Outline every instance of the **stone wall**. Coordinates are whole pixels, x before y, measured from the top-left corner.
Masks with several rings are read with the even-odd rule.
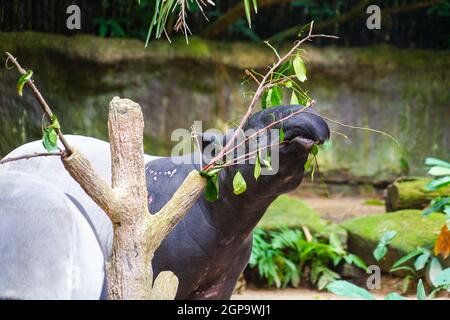
[[[245,68],[263,69],[273,61],[272,51],[264,46],[241,43],[214,43],[192,38],[188,47],[183,41],[152,43],[146,50],[139,40],[105,39],[89,36],[66,37],[39,33],[19,33],[0,33],[0,50],[13,52],[25,68],[33,69],[35,81],[57,114],[65,132],[88,135],[103,139],[107,137],[107,109],[109,101],[113,96],[128,97],[140,103],[143,108],[145,119],[145,145],[147,153],[168,154],[171,145],[170,134],[176,128],[189,128],[194,120],[203,120],[206,127],[225,128],[238,120],[248,102],[242,95],[253,88],[241,84]],[[367,48],[307,48],[309,78],[306,85],[310,95],[318,101],[316,111],[339,122],[360,127],[368,126],[392,134],[400,143],[400,147],[383,135],[331,124],[332,129],[347,136],[334,133],[331,148],[320,153],[319,160],[327,181],[344,182],[383,182],[408,171],[413,174],[423,172],[423,161],[426,156],[432,155],[449,159],[450,81],[448,71],[450,67],[449,51],[400,50],[390,47],[378,46]],[[0,71],[0,157],[25,142],[39,139],[42,114],[30,93],[26,88],[23,99],[17,96],[15,89],[18,74],[3,67]]]

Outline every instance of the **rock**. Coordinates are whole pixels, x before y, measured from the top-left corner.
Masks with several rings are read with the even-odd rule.
[[[382,271],[388,272],[394,263],[400,258],[413,251],[418,247],[433,247],[442,226],[445,222],[445,215],[439,213],[435,213],[423,218],[421,210],[402,210],[393,213],[372,215],[353,219],[342,223],[341,226],[347,230],[348,234],[348,250],[353,253],[359,256],[369,265],[379,265]],[[383,234],[391,230],[396,231],[397,235],[388,246],[388,250],[386,255],[382,260],[377,262],[373,256],[373,252]],[[450,259],[446,259],[443,265],[450,265]]]
[[[387,188],[386,193],[386,211],[395,211],[403,209],[422,209],[429,205],[430,201],[435,198],[441,196],[450,196],[450,186],[444,187],[434,191],[430,191],[426,190],[426,186],[433,180],[431,178],[420,177],[416,178],[402,178],[398,179]]]
[[[329,234],[334,233],[338,236],[344,246],[347,242],[347,233],[345,229],[338,225],[321,218],[319,214],[305,203],[299,199],[286,195],[282,195],[275,201],[271,205],[257,226],[267,230],[276,230],[282,228],[300,229],[304,226],[308,228],[311,231],[312,235],[327,237]]]

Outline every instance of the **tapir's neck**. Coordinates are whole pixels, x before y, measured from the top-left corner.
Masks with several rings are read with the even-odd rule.
[[[212,205],[219,206],[214,211],[214,223],[216,228],[220,230],[221,236],[225,238],[224,240],[241,239],[246,239],[252,232],[270,205],[278,196],[272,196],[264,198],[252,199],[248,197],[241,196],[241,199],[233,199],[230,201],[227,199],[219,200]],[[233,194],[231,197],[240,197]]]
[[[217,228],[225,238],[239,238],[244,239],[249,236],[273,201],[280,195],[297,187],[301,180],[301,174],[288,176],[282,173],[277,176],[260,176],[256,182],[252,172],[242,172],[247,182],[247,191],[239,195],[235,195],[233,192],[232,180],[236,170],[230,170],[223,173],[220,178],[220,193],[219,200],[211,204],[214,208],[213,213],[213,222]]]

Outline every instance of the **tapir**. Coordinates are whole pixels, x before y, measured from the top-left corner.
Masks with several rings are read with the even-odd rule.
[[[106,283],[103,263],[109,259],[112,246],[112,225],[107,216],[84,192],[65,170],[59,157],[42,157],[8,163],[0,166],[0,187],[9,191],[0,195],[0,297],[17,299],[66,298],[98,299],[106,297]],[[280,195],[296,189],[301,183],[304,173],[304,167],[313,145],[325,142],[331,136],[326,121],[312,111],[299,113],[274,125],[275,129],[283,127],[284,141],[279,148],[279,167],[276,174],[260,176],[257,181],[254,176],[254,164],[244,163],[226,167],[219,172],[219,197],[215,202],[210,202],[201,197],[163,242],[156,252],[152,264],[154,277],[164,270],[173,271],[180,281],[176,299],[229,299],[239,276],[249,261],[252,245],[252,232],[270,204]],[[172,157],[154,157],[145,155],[149,211],[154,214],[169,200],[191,170],[199,168],[193,163],[178,164]],[[96,170],[107,180],[111,178],[109,143],[94,138],[66,135],[68,142],[80,150],[91,162]],[[250,116],[243,129],[264,129],[271,123],[284,118],[303,107],[290,105],[266,109]],[[11,152],[6,158],[44,151],[40,140],[23,145]],[[238,196],[233,191],[233,178],[239,169],[248,185],[246,191]],[[77,270],[79,281],[70,278],[64,270]],[[8,231],[23,227],[31,231],[15,234]],[[45,267],[53,264],[61,264],[61,269]],[[85,237],[71,234],[76,232],[90,234]],[[66,215],[67,227],[59,222]],[[64,282],[78,284],[71,287],[63,286]],[[53,277],[44,278],[47,272],[53,273]],[[45,232],[40,232],[41,224],[45,224]],[[52,245],[61,246],[60,250],[54,250]],[[203,141],[203,145],[218,141]]]

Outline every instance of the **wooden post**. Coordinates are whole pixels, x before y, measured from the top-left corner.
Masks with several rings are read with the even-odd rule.
[[[195,170],[191,172],[169,202],[157,213],[152,216],[148,210],[147,197],[147,191],[143,153],[143,132],[144,124],[140,105],[130,100],[116,97],[110,102],[109,119],[109,137],[111,149],[112,180],[111,185],[102,179],[85,157],[75,149],[71,155],[63,158],[63,164],[70,174],[80,185],[84,190],[105,212],[110,218],[113,224],[114,236],[112,256],[107,269],[107,275],[109,295],[110,299],[151,299],[174,298],[178,285],[178,280],[172,272],[161,273],[161,279],[155,282],[155,293],[152,286],[153,278],[151,263],[155,251],[164,239],[193,205],[202,193],[206,185],[205,179]]]

